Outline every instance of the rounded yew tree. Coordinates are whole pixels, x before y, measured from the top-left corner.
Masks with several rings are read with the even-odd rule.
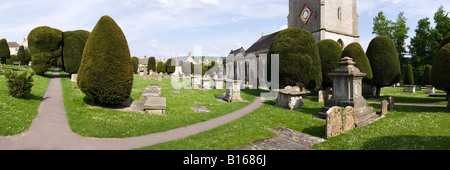
[[[423,76],[422,80],[423,82],[423,84],[427,85],[431,85],[431,75],[433,67],[430,65],[426,65]]]
[[[147,70],[149,73],[151,69],[154,73],[156,70],[156,61],[155,57],[150,57],[148,61],[148,65]]]
[[[438,53],[441,48],[450,43],[450,35],[446,37],[440,42],[440,43],[437,49],[436,53]]]
[[[372,68],[373,77],[370,82],[377,87],[377,96],[379,99],[380,95],[381,87],[390,86],[394,84],[399,82],[401,77],[401,70],[399,58],[396,49],[395,45],[392,39],[386,36],[378,36],[371,41],[367,50],[366,54],[369,60],[370,64]]]
[[[34,29],[29,33],[28,38],[28,43],[31,57],[32,55],[33,70],[39,75],[43,75],[47,71],[50,66],[50,61],[54,58],[60,57],[62,53],[61,48],[63,42],[63,38],[62,31],[57,29],[46,26],[42,26]],[[40,57],[35,58],[35,56],[42,52],[46,53],[50,53],[52,55],[45,54],[39,55]],[[39,68],[39,70],[35,70],[33,68]],[[36,64],[40,64],[39,66],[35,66]],[[41,58],[46,57],[48,58]]]
[[[335,41],[330,39],[325,39],[327,40],[322,40],[317,43],[318,45],[319,52],[321,61],[321,65],[323,81],[322,85],[325,89],[333,86],[333,78],[328,74],[333,72],[338,66],[341,58],[342,50],[342,49],[339,44]]]
[[[90,35],[89,31],[82,30],[78,30],[76,31],[68,31],[63,33],[63,43],[64,41],[63,50],[63,56],[62,60],[64,69],[65,67],[65,72],[69,73],[70,74],[77,74],[79,69],[82,58],[83,53],[86,42]]]
[[[140,60],[136,57],[132,57],[132,66],[133,72],[134,74],[138,73],[139,61]]]
[[[414,79],[414,75],[413,68],[411,64],[408,64],[405,71],[404,84],[407,85],[414,85],[415,83]]]
[[[131,94],[133,82],[133,77],[130,50],[125,36],[121,29],[111,17],[107,16],[100,17],[100,19],[87,40],[78,74],[78,85],[85,94],[93,97],[93,102],[101,104],[112,105],[129,100]]]
[[[175,60],[174,62],[172,58],[170,59],[168,59],[166,63],[166,72],[170,74],[174,73],[175,71]]]
[[[355,42],[356,43],[352,43],[345,47],[345,48],[342,53],[342,57],[348,57],[353,58],[353,61],[357,63],[356,64],[355,66],[362,72],[367,74],[366,75],[364,78],[365,81],[367,81],[373,78],[372,68],[368,58],[367,57],[363,49],[360,44]]]
[[[447,92],[447,99],[450,101],[450,51],[450,44],[447,44],[439,50],[434,61],[433,67],[431,75],[431,81],[432,85],[438,89],[443,90]],[[450,102],[449,102],[446,108],[450,110]]]
[[[0,42],[0,57],[1,67],[3,70],[3,65],[6,64],[6,60],[10,58],[11,58],[10,53],[9,47],[6,39],[1,39]]]
[[[156,69],[156,72],[159,73],[165,73],[166,71],[166,65],[162,62],[158,62]]]
[[[268,54],[268,60],[267,64],[269,81],[271,81],[271,55],[279,54],[279,78],[280,88],[287,86],[294,86],[298,83],[305,85],[306,89],[313,90],[317,89],[321,86],[322,82],[321,59],[320,59],[318,47],[315,39],[312,33],[303,29],[297,28],[289,28],[280,32],[273,41]]]

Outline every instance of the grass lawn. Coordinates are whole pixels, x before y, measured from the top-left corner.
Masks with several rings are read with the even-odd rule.
[[[73,89],[78,85],[70,80],[68,77],[61,79],[62,83],[64,102],[71,130],[83,136],[103,138],[121,138],[138,136],[165,131],[198,123],[227,114],[240,109],[250,104],[259,94],[260,90],[243,90],[242,98],[249,101],[245,103],[224,103],[217,101],[214,95],[219,95],[226,90],[211,90],[207,92],[203,92],[199,90],[190,90],[182,89],[180,94],[170,92],[173,90],[170,79],[164,79],[163,83],[153,80],[149,81],[138,75],[134,75],[134,80],[131,98],[136,101],[140,99],[140,95],[148,85],[157,84],[162,88],[162,96],[167,98],[167,108],[166,112],[167,116],[156,116],[144,114],[117,111],[108,109],[89,109],[86,104],[91,102],[91,98],[87,97],[79,90]],[[195,113],[190,107],[201,105],[207,107],[213,113]]]
[[[51,72],[46,73],[46,76],[44,77],[36,75],[33,77],[34,81],[34,85],[30,94],[27,99],[17,99],[10,96],[9,97],[6,79],[2,71],[0,74],[0,86],[3,88],[0,88],[0,136],[10,136],[22,133],[26,131],[31,125],[31,123],[36,116],[38,111],[39,106],[48,86],[49,82],[50,82]],[[4,65],[6,69],[16,69],[19,67],[17,66]],[[19,72],[22,72],[26,70],[30,73],[33,71],[30,67],[25,69],[20,69]]]
[[[396,111],[388,113],[387,117],[367,126],[361,128],[357,128],[351,131],[329,139],[325,142],[314,146],[313,149],[324,150],[446,150],[450,149],[450,113],[444,108],[426,108],[416,107],[396,106]],[[267,101],[264,105],[253,112],[233,122],[199,134],[178,140],[142,148],[141,149],[146,150],[226,150],[251,144],[252,141],[275,136],[276,134],[267,129],[282,126],[315,136],[325,138],[325,122],[312,118],[312,115],[317,114],[324,105],[316,102],[318,97],[309,97],[303,100],[305,105],[303,110],[299,112],[286,110],[275,107],[273,101]],[[375,111],[380,112],[380,105],[374,105]]]
[[[403,92],[403,88],[399,87],[395,88],[383,88],[381,92],[382,96],[380,97],[383,98],[394,97],[396,103],[409,103],[418,104],[439,105],[447,105],[447,101],[445,101],[445,97],[437,98],[433,98],[429,97],[429,94],[426,94],[426,89],[422,87],[422,91],[418,91],[415,93],[409,93]],[[446,92],[440,90],[436,90],[436,93],[444,93]],[[370,99],[367,101],[378,101],[376,100],[370,100]]]

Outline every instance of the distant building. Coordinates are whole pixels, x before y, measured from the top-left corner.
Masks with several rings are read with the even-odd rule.
[[[10,51],[10,55],[17,55],[18,51],[20,47],[20,45],[16,42],[8,42],[9,49]]]

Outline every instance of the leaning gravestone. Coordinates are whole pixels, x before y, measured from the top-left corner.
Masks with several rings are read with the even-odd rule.
[[[339,107],[333,107],[327,111],[326,126],[326,137],[328,138],[336,136],[342,133],[342,125],[341,112],[341,108]]]

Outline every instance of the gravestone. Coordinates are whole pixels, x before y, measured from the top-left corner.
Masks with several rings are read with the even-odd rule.
[[[327,113],[326,124],[326,137],[328,138],[336,136],[342,133],[342,125],[341,112],[341,108],[339,107],[332,107],[325,113]]]
[[[362,95],[362,80],[366,73],[362,73],[356,66],[355,68],[355,63],[352,58],[348,57],[343,57],[339,63],[338,68],[332,73],[328,74],[333,77],[333,95],[331,99],[325,102],[325,107],[321,109],[323,110],[316,116],[325,120],[327,116],[327,111],[334,106],[338,106],[343,107],[352,106],[355,110],[354,114],[355,124],[358,126],[364,122],[369,120],[377,116],[375,111],[373,111],[373,107],[367,106],[367,102]]]
[[[303,105],[302,99],[304,95],[305,95],[311,92],[304,91],[300,91],[298,87],[294,89],[293,87],[289,86],[288,86],[284,89],[280,90],[277,98],[275,101],[275,106],[291,110],[292,111],[298,111],[302,109]]]
[[[353,107],[349,106],[344,109],[343,127],[343,131],[344,133],[349,131],[355,128],[355,120],[353,116],[353,115],[355,111]]]
[[[235,102],[244,102],[240,95],[240,88],[243,81],[237,80],[227,80],[227,85],[226,94],[224,98],[224,100],[232,103]]]
[[[320,103],[324,103],[324,90],[320,90],[319,92],[318,90],[318,102]]]
[[[216,78],[218,79],[214,79],[215,82],[214,87],[215,85],[215,89],[223,89],[223,81],[225,81],[221,78]]]
[[[426,94],[434,94],[435,92],[435,87],[434,87],[431,85],[427,85],[426,88]]]
[[[210,77],[205,76],[203,79],[203,87],[202,85],[203,89],[207,89],[207,90],[211,89],[210,81],[211,81]]]
[[[389,106],[388,110],[390,111],[394,111],[395,103],[395,98],[393,97],[389,97]]]
[[[404,85],[404,87],[403,92],[410,93],[416,93],[416,86],[414,85]]]
[[[144,106],[144,110],[147,114],[156,115],[165,115],[166,107],[166,98],[164,97],[149,97],[145,102]]]
[[[77,82],[77,74],[72,74],[71,77],[71,81],[73,82]]]
[[[196,112],[205,113],[210,113],[211,111],[204,106],[194,106],[190,108]]]
[[[200,74],[193,74],[191,77],[191,87],[194,89],[201,89],[202,87],[202,75]]]
[[[389,102],[387,100],[383,100],[381,103],[381,113],[382,115],[386,115],[388,112]]]

